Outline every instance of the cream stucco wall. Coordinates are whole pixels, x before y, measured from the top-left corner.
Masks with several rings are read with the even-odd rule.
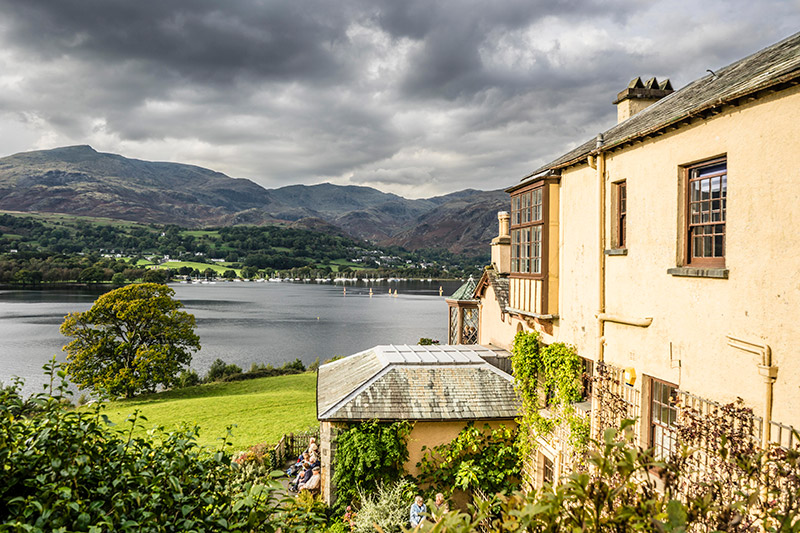
[[[800,358],[796,357],[800,335],[800,239],[796,236],[800,218],[800,89],[794,88],[726,111],[716,116],[607,156],[607,184],[623,179],[627,181],[627,255],[607,257],[606,312],[635,317],[654,317],[649,329],[607,323],[606,328],[606,360],[621,366],[633,366],[639,375],[646,374],[677,383],[681,389],[724,403],[741,397],[761,415],[765,394],[756,356],[727,346],[727,334],[770,345],[778,368],[773,419],[800,427]],[[680,265],[679,243],[683,226],[682,166],[722,155],[727,156],[728,184],[725,267],[729,270],[729,279],[673,277],[666,269]],[[563,196],[573,198],[566,191],[573,172],[562,178]]]
[[[765,385],[758,371],[759,357],[728,346],[726,334],[769,345],[779,372],[774,388],[773,420],[800,428],[800,359],[797,355],[800,330],[800,239],[797,234],[800,223],[800,88],[794,87],[753,101],[645,141],[606,154],[606,242],[604,248],[611,248],[612,183],[622,180],[627,182],[627,255],[606,256],[605,312],[632,318],[653,317],[651,326],[643,328],[607,322],[605,326],[605,361],[620,367],[633,367],[638,375],[636,389],[641,388],[644,374],[677,384],[681,389],[713,401],[729,402],[741,397],[761,417],[765,401]],[[600,246],[598,241],[599,189],[597,170],[584,163],[562,170],[559,198],[559,311],[543,341],[572,343],[582,356],[596,360]],[[680,265],[683,234],[683,167],[719,156],[727,157],[728,189],[726,240],[727,279],[676,277],[666,271]],[[501,322],[499,310],[490,287],[481,303],[481,342],[509,348],[519,323],[529,330],[534,322],[516,316]]]
[[[408,443],[409,458],[406,462],[405,467],[408,472],[413,475],[419,474],[419,470],[416,465],[424,457],[423,445],[429,449],[439,445],[451,442],[468,423],[464,421],[416,421],[409,436]],[[507,427],[515,427],[517,423],[513,420],[496,421],[476,420],[475,426],[482,429],[487,422],[491,428],[495,429],[503,425]]]
[[[514,321],[509,314],[501,312],[500,306],[493,288],[489,285],[485,290],[484,296],[480,299],[479,314],[479,343],[483,345],[493,345],[510,351],[519,320]]]
[[[559,249],[560,253],[560,290],[559,319],[554,323],[553,342],[563,342],[573,345],[582,356],[591,358],[595,355],[596,335],[596,321],[594,317],[598,309],[598,275],[599,253],[597,228],[599,219],[597,171],[585,164],[563,172],[561,180]]]

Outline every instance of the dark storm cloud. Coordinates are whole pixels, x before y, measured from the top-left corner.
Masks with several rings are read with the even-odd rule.
[[[467,188],[499,189],[606,128],[615,120],[614,97],[634,76],[671,77],[676,87],[793,33],[800,23],[800,3],[770,0],[760,3],[718,0],[661,2],[505,0],[291,0],[0,0],[0,144],[13,151],[82,143],[129,156],[198,164],[270,186],[324,181],[365,184],[416,197]]]
[[[65,55],[109,63],[144,62],[194,80],[224,82],[240,76],[290,80],[335,78],[341,66],[330,52],[331,46],[344,38],[343,31],[346,26],[345,12],[335,8],[334,3],[298,1],[271,4],[257,1],[220,2],[216,0],[53,0],[47,1],[7,0],[0,3],[9,26],[6,39],[50,59]]]

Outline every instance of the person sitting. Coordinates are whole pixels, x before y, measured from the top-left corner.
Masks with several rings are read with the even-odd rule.
[[[312,473],[312,465],[308,461],[304,462],[301,470],[297,474],[297,475],[293,481],[289,483],[289,491],[296,491],[299,484],[305,482],[311,477]]]
[[[311,462],[307,451],[304,451],[298,458],[295,464],[291,465],[286,472],[287,476],[291,477],[297,474],[302,468],[304,462]]]
[[[415,498],[415,500],[410,509],[410,524],[412,528],[415,528],[422,522],[424,513],[427,513],[427,508],[421,496],[417,495]]]
[[[316,438],[312,436],[309,440],[309,445],[306,451],[310,454],[312,453],[316,453],[318,448],[316,442]]]
[[[442,493],[437,493],[432,508],[432,516],[435,521],[438,522],[441,520],[443,515],[449,512],[449,506],[447,502],[446,502]]]
[[[298,492],[304,490],[308,490],[312,492],[315,492],[319,490],[320,482],[321,478],[320,473],[320,466],[316,466],[311,469],[312,474],[308,480],[298,485]]]

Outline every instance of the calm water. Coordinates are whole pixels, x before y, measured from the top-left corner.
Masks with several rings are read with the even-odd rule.
[[[306,364],[338,355],[347,355],[381,344],[415,344],[421,336],[446,341],[447,315],[446,303],[438,295],[439,285],[449,296],[461,282],[409,282],[376,284],[348,283],[345,295],[341,284],[291,283],[224,283],[196,285],[184,284],[171,285],[189,313],[195,314],[202,349],[194,355],[192,365],[202,376],[217,357],[248,370],[253,362],[277,365],[299,358]],[[45,381],[41,368],[54,354],[61,362],[66,357],[61,348],[68,340],[59,333],[59,327],[66,313],[87,310],[101,292],[82,290],[38,291],[32,290],[0,290],[0,382],[8,383],[12,375],[25,378],[25,392],[37,392]],[[389,287],[398,291],[397,297],[389,295]],[[374,296],[369,296],[370,286]]]

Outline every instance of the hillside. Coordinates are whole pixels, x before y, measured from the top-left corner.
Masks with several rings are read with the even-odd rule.
[[[288,186],[275,189],[266,189],[248,179],[236,179],[208,169],[186,164],[144,161],[96,151],[90,146],[83,145],[22,153],[0,158],[0,210],[94,216],[146,223],[174,224],[196,227],[283,223],[371,241],[381,245],[397,244],[410,249],[438,248],[457,253],[486,254],[489,240],[495,235],[495,211],[508,208],[506,193],[466,190],[427,199],[408,199],[367,187],[326,184]]]
[[[187,225],[229,224],[235,213],[252,209],[260,209],[259,223],[271,220],[262,209],[271,203],[269,192],[247,179],[233,179],[223,174],[199,167],[174,163],[149,162],[98,152],[89,146],[73,146],[51,150],[22,153],[0,159],[0,209],[23,211],[53,212],[78,215],[101,216],[140,222],[176,223]]]
[[[218,446],[221,438],[227,434],[226,427],[235,423],[230,440],[235,451],[263,442],[275,444],[283,434],[302,431],[316,425],[315,396],[316,373],[307,372],[300,374],[270,377],[226,383],[220,382],[173,390],[110,403],[105,411],[111,420],[121,425],[136,409],[147,418],[138,433],[142,434],[152,427],[163,426],[168,430],[178,429],[184,424],[200,426],[199,445]]]

